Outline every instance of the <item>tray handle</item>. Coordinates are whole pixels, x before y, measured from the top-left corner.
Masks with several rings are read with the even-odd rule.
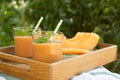
[[[7,53],[0,52],[0,58],[1,62],[0,60],[0,65],[2,65],[6,66],[4,65],[9,66],[16,68],[22,69],[28,71],[32,71],[30,70],[35,69],[34,66],[38,66],[43,65],[43,64],[47,66],[49,64],[41,62],[27,58],[16,56],[14,54],[14,56],[10,54],[5,54]],[[12,64],[11,62],[19,63],[20,64],[15,65],[17,64]],[[5,61],[11,61],[9,62],[11,63],[9,63]],[[25,68],[25,66],[26,66],[26,67]]]
[[[31,69],[31,65],[28,60],[23,60],[23,57],[21,60],[21,58],[16,56],[12,56],[8,54],[1,52],[0,53],[0,67],[3,67],[7,69],[7,67],[9,67],[18,68],[26,71],[30,71]]]
[[[25,71],[30,71],[31,69],[31,67],[29,65],[25,64],[20,64],[22,63],[17,64],[16,62],[16,64],[12,62],[4,62],[1,58],[0,64],[0,68],[2,68],[9,69],[7,68],[19,69]]]

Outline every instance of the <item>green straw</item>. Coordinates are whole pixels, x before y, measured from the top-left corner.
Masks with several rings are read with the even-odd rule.
[[[58,31],[63,21],[64,20],[60,20],[55,29],[54,32],[55,33]]]
[[[43,19],[43,17],[41,17],[38,22],[37,25],[36,25],[34,30],[33,31],[33,32],[37,32],[36,31],[41,23]]]
[[[64,20],[60,20],[55,29],[53,33],[55,34],[59,29],[63,21]],[[50,40],[52,40],[53,36],[52,37],[51,35]]]

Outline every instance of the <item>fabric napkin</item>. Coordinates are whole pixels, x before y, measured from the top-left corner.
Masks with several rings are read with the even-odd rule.
[[[0,80],[6,80],[4,77],[0,76]]]
[[[20,79],[16,77],[5,74],[4,73],[0,73],[0,80],[23,80],[21,79]]]
[[[72,78],[71,80],[120,80],[120,74],[110,72],[110,71],[103,67],[99,67],[99,68],[91,70],[92,71],[85,72],[79,75]]]

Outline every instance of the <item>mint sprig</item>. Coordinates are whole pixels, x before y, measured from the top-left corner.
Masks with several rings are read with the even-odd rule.
[[[26,27],[24,28],[16,28],[15,31],[16,31],[15,34],[17,36],[32,36],[32,29],[30,27]]]
[[[49,42],[50,39],[53,34],[53,32],[48,32],[47,34],[42,36],[42,37],[39,38],[34,41],[36,43],[45,43]]]
[[[45,37],[41,37],[41,38],[36,39],[35,42],[36,43],[45,43],[49,40]]]
[[[17,36],[24,36],[25,35],[24,31],[21,30],[17,30],[15,34]]]

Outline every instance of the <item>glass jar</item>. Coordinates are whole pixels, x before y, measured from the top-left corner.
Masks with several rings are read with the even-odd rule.
[[[54,62],[61,60],[62,60],[63,56],[62,53],[63,55],[62,48],[62,43],[63,37],[63,33],[58,33],[54,34],[53,31],[40,31],[42,32],[37,32],[33,34],[33,59],[43,62],[51,63]]]
[[[15,55],[23,57],[32,57],[33,55],[32,42],[32,28],[30,27],[17,27],[15,28],[14,29],[14,39],[15,51]]]

